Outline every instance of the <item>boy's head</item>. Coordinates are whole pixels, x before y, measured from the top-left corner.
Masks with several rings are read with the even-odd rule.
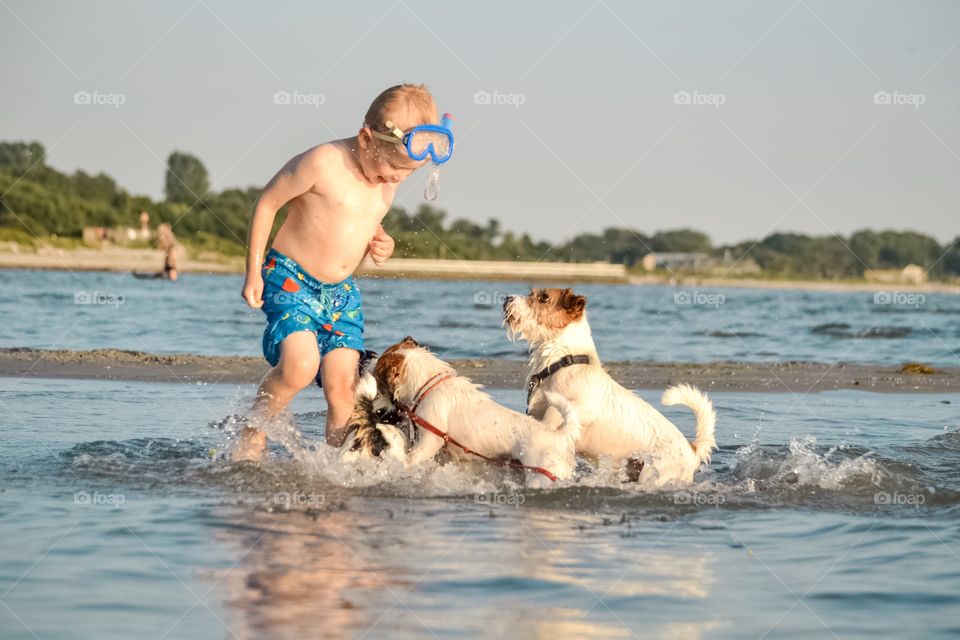
[[[368,110],[362,127],[358,135],[359,154],[361,169],[368,180],[374,183],[398,183],[407,178],[415,170],[425,164],[428,160],[416,161],[408,156],[404,146],[379,139],[373,133],[390,134],[391,130],[385,123],[390,120],[395,127],[405,132],[418,125],[438,123],[438,114],[434,99],[424,85],[402,84],[387,89],[375,98]]]

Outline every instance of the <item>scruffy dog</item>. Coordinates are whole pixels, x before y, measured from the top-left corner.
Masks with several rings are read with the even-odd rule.
[[[526,296],[509,296],[504,302],[504,319],[510,338],[529,342],[528,413],[539,419],[555,421],[547,394],[559,394],[573,405],[582,425],[581,435],[576,444],[577,453],[593,458],[608,456],[629,466],[638,459],[644,463],[637,475],[640,482],[655,486],[691,482],[701,463],[709,463],[712,449],[716,448],[714,435],[716,415],[708,396],[691,386],[683,384],[668,388],[661,399],[664,405],[685,405],[696,415],[696,436],[691,444],[676,427],[651,405],[616,382],[603,368],[593,341],[585,310],[586,299],[567,288],[535,288]]]
[[[466,377],[458,375],[449,365],[409,337],[387,349],[375,364],[374,373],[381,391],[399,406],[404,406],[469,449],[489,458],[515,460],[526,466],[544,468],[560,479],[572,478],[575,467],[575,441],[579,438],[580,424],[569,403],[559,396],[544,395],[543,402],[554,407],[560,418],[560,427],[552,428],[531,417],[499,405]],[[415,465],[433,458],[446,443],[445,439],[417,425],[416,442],[407,456],[407,464]],[[549,486],[548,478],[530,472],[526,479],[530,486]],[[458,447],[451,445],[446,448],[453,459],[474,459]]]
[[[372,373],[372,361],[368,361],[361,372],[356,389],[354,408],[347,426],[352,432],[341,448],[341,459],[348,462],[388,457],[404,462],[411,443],[411,426],[408,420],[396,410],[388,399],[378,392],[377,383]]]

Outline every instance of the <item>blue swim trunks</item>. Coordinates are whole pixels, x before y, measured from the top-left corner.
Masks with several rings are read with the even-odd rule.
[[[266,255],[262,270],[264,285],[262,309],[267,316],[267,326],[263,336],[263,352],[267,361],[274,366],[279,362],[281,342],[289,335],[298,331],[311,331],[316,335],[321,357],[334,349],[344,347],[364,352],[363,321],[360,291],[351,277],[334,284],[324,283],[312,277],[294,260],[272,249]]]

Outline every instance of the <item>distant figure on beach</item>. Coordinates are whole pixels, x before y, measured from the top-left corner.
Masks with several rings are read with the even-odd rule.
[[[153,273],[134,272],[134,276],[140,279],[166,279],[175,282],[178,278],[178,255],[181,250],[181,246],[177,240],[172,230],[172,226],[166,223],[162,223],[157,227],[158,242],[158,246],[164,253],[164,263],[162,271]],[[144,217],[145,213],[141,215],[141,221]]]
[[[139,214],[140,229],[137,235],[139,240],[149,240],[151,236],[151,233],[149,225],[149,215],[145,210]]]

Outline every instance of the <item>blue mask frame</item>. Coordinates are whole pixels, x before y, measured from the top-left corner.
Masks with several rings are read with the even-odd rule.
[[[409,157],[416,161],[421,161],[429,157],[434,164],[439,165],[446,163],[452,156],[455,142],[451,127],[452,116],[448,113],[444,113],[439,125],[428,124],[415,126],[408,132],[404,133],[390,121],[386,121],[387,128],[391,130],[391,135],[380,133],[372,130],[374,137],[386,141],[404,145]],[[446,136],[448,143],[447,152],[442,154],[436,150],[432,142],[428,142],[421,152],[417,153],[413,149],[413,142],[417,132],[422,132]]]

